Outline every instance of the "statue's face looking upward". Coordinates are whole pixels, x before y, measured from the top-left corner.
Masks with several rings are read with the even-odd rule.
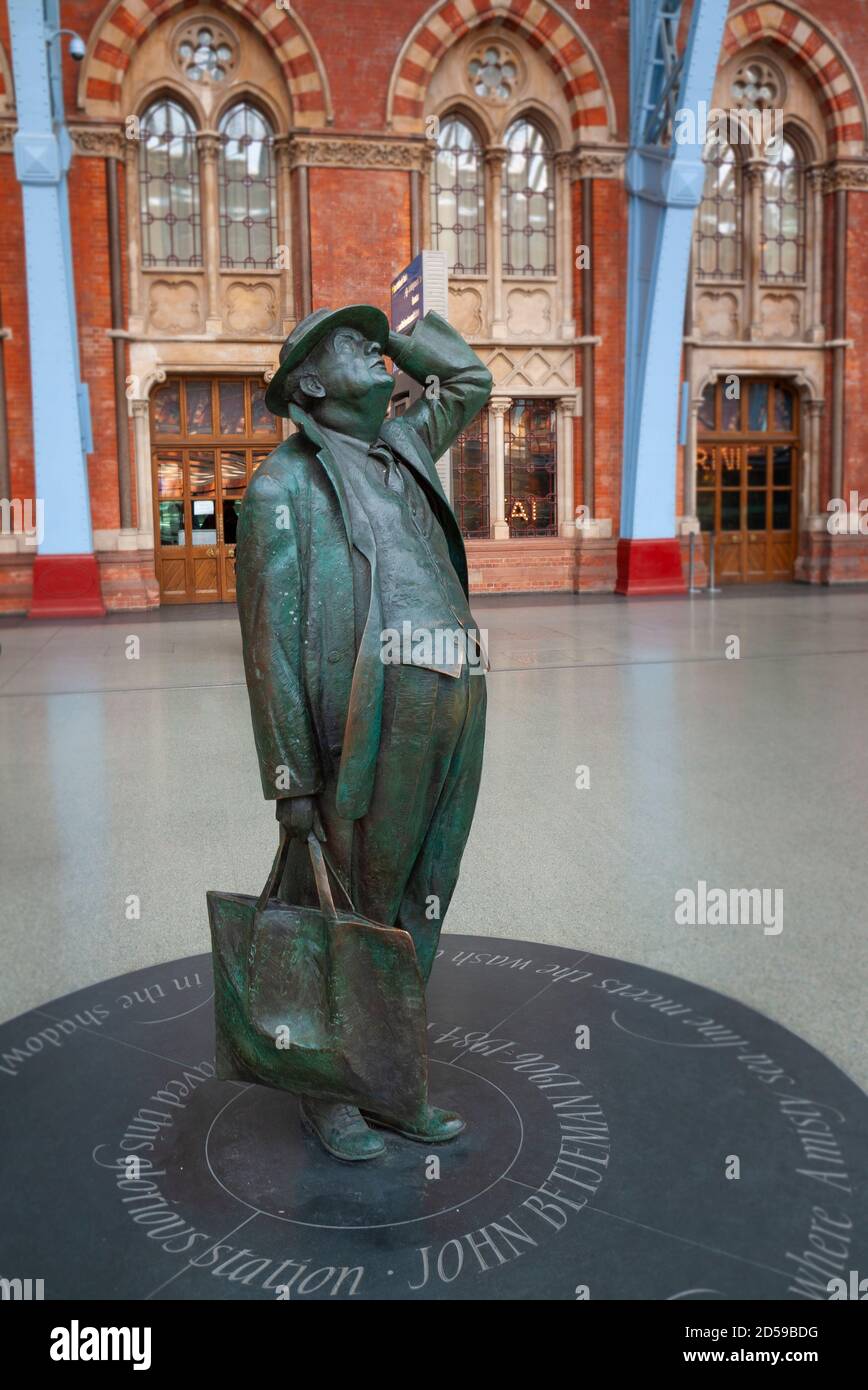
[[[386,402],[394,387],[393,377],[386,367],[380,345],[375,341],[366,339],[361,331],[352,327],[340,327],[332,332],[308,359],[301,380],[302,387],[306,394],[334,401],[359,402],[372,395]]]

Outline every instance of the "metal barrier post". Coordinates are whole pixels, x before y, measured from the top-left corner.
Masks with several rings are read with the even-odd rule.
[[[706,592],[710,594],[716,594],[721,592],[720,587],[715,584],[715,567],[716,533],[713,529],[710,533],[709,563],[708,582]]]
[[[688,593],[695,594],[702,591],[696,586],[695,579],[695,554],[696,532],[692,530],[689,534],[689,574]]]

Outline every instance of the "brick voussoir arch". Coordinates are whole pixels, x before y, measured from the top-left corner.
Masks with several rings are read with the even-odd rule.
[[[570,109],[571,125],[576,132],[614,136],[616,124],[611,94],[597,55],[572,19],[552,0],[437,0],[415,27],[403,47],[393,71],[388,94],[387,123],[415,124],[422,130],[427,89],[436,66],[447,50],[470,30],[490,21],[496,21],[505,29],[520,33],[531,46],[544,50],[550,67],[559,79]]]
[[[730,15],[724,31],[723,46],[727,58],[756,41],[765,40],[780,44],[794,61],[802,67],[817,90],[826,122],[831,155],[838,158],[861,156],[865,152],[866,118],[865,99],[858,78],[841,49],[814,16],[789,3],[775,1],[771,3],[749,3]]]
[[[79,81],[77,105],[90,116],[108,119],[121,119],[129,113],[121,110],[121,85],[135,50],[154,26],[175,13],[179,15],[193,6],[197,0],[110,0],[92,33]],[[333,110],[324,66],[312,38],[298,16],[279,7],[273,0],[215,0],[217,7],[247,22],[261,35],[272,50],[284,73],[291,100],[294,124],[303,127],[319,127],[333,122]]]

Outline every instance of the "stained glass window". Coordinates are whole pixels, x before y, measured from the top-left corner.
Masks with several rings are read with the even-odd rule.
[[[259,110],[247,103],[240,103],[225,113],[219,124],[221,140],[219,163],[221,265],[228,268],[247,269],[273,269],[277,236],[277,209],[273,149],[274,138],[271,126]]]
[[[432,220],[432,241],[435,248],[446,252],[449,273],[484,274],[486,269],[484,180],[481,147],[471,126],[456,116],[445,118],[441,123],[431,181]]]
[[[163,98],[148,108],[141,118],[139,167],[140,207],[143,245],[142,262],[144,267],[193,267],[202,265],[198,161],[193,120],[183,107],[173,100]]]
[[[503,271],[507,275],[539,276],[555,274],[555,208],[553,162],[550,144],[541,129],[522,118],[511,125],[504,138],[507,150],[502,185],[503,235]]]

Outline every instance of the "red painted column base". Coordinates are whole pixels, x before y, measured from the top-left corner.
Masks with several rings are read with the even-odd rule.
[[[28,618],[49,619],[76,617],[103,617],[105,613],[96,558],[92,553],[71,555],[37,555],[34,560],[32,575],[32,597]]]
[[[621,537],[618,542],[617,555],[617,578],[615,592],[626,596],[680,594],[686,591],[682,565],[681,544],[677,538],[657,539],[634,539]]]

